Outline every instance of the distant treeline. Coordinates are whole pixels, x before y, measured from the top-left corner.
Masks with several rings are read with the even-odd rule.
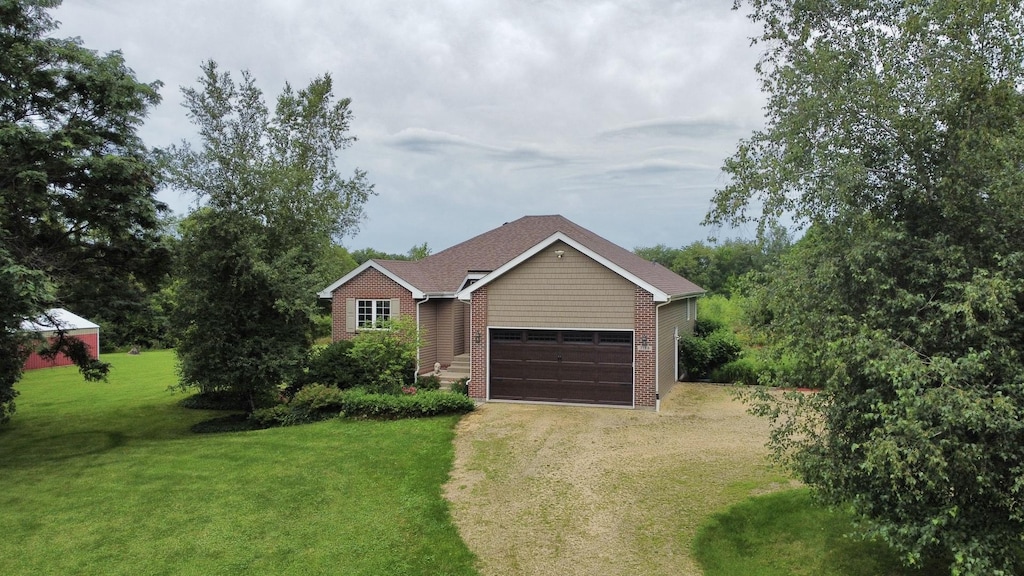
[[[764,241],[732,239],[713,244],[697,241],[680,248],[672,248],[661,244],[651,247],[636,247],[634,252],[644,258],[660,264],[700,286],[712,294],[731,296],[741,278],[752,272],[762,272],[778,261],[779,257],[792,246],[792,238],[784,229],[780,228],[771,232]]]

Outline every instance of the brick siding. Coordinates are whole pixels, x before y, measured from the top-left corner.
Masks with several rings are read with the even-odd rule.
[[[469,337],[471,356],[471,373],[469,385],[469,396],[475,399],[486,400],[487,366],[487,354],[488,336],[487,332],[488,318],[488,298],[487,293],[488,287],[484,286],[473,292],[471,298],[471,306],[470,333]]]
[[[637,286],[635,290],[634,325],[635,327],[634,340],[635,357],[634,362],[634,406],[639,407],[655,408],[656,404],[656,372],[655,305],[652,294]],[[646,350],[642,347],[645,337],[647,344]]]
[[[361,273],[335,290],[332,294],[332,337],[334,341],[353,338],[356,333],[347,331],[347,313],[346,302],[347,298],[364,299],[400,299],[400,316],[411,316],[415,319],[416,309],[416,303],[412,296],[411,292],[375,268],[368,268]]]

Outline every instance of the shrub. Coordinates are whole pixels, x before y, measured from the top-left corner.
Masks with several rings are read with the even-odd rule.
[[[708,343],[710,355],[708,371],[728,363],[739,358],[742,348],[733,332],[727,329],[719,329],[707,336],[704,340]]]
[[[342,390],[312,383],[298,392],[290,403],[254,411],[249,417],[252,428],[262,428],[312,422],[323,420],[340,415],[348,417],[382,419],[397,419],[468,413],[475,408],[475,402],[464,395],[447,391],[436,390],[397,395],[372,393],[360,388]]]
[[[271,407],[259,409],[253,412],[249,415],[249,419],[254,428],[267,428],[287,425],[293,423],[293,414],[290,406],[283,404],[279,404]]]
[[[287,406],[290,410],[292,419],[296,422],[307,422],[319,420],[338,414],[341,410],[343,405],[343,391],[337,388],[326,386],[322,384],[310,384],[297,392]]]
[[[288,392],[292,395],[302,388],[311,384],[316,383],[341,389],[352,387],[360,383],[365,377],[358,363],[350,354],[354,342],[347,340],[339,340],[317,350],[311,351],[306,363],[305,369],[289,387]]]
[[[441,383],[440,377],[433,375],[427,375],[425,376],[419,376],[414,383],[419,390],[439,390]]]
[[[342,414],[347,417],[383,419],[394,419],[467,413],[475,409],[475,403],[466,396],[445,391],[426,391],[411,395],[397,395],[370,393],[357,388],[343,392],[344,397]]]
[[[352,341],[352,347],[349,354],[365,376],[364,384],[370,392],[392,394],[399,394],[402,386],[410,384],[414,376],[416,357],[419,344],[419,336],[415,321],[410,317],[404,316],[397,319],[384,322],[380,329],[360,331]]]
[[[454,393],[460,394],[464,395],[468,397],[469,395],[469,384],[468,386],[469,378],[465,377],[454,381],[450,386],[450,390]]]
[[[739,358],[721,366],[711,371],[710,378],[713,382],[727,382],[748,385],[757,385],[761,374],[766,368],[763,364],[756,359],[748,356]]]
[[[696,320],[695,319],[693,336],[700,338],[707,337],[713,333],[727,328],[725,324],[717,319],[707,317],[703,317]]]
[[[712,332],[702,336],[696,334],[684,336],[680,341],[680,366],[683,372],[691,379],[698,379],[707,378],[712,371],[738,358],[743,349],[735,336],[729,329],[720,328]],[[707,324],[704,329],[711,325]]]

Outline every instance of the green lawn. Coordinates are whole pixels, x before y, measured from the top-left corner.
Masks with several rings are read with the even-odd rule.
[[[131,356],[114,353],[103,357],[114,365],[108,383],[86,383],[72,367],[26,372],[13,421],[0,429],[0,569],[5,576],[24,574],[233,574],[475,574],[474,559],[453,527],[441,489],[451,467],[454,417],[390,422],[335,420],[312,425],[235,433],[195,435],[188,430],[191,425],[219,414],[184,409],[175,405],[184,395],[167,390],[174,381],[174,355],[170,350]]]
[[[852,539],[845,535],[853,529],[849,515],[824,509],[813,504],[808,489],[798,489],[748,499],[713,517],[700,529],[694,543],[694,554],[707,576],[929,576],[949,575],[948,569],[937,565],[920,570],[910,570],[902,567],[894,553],[883,544]]]

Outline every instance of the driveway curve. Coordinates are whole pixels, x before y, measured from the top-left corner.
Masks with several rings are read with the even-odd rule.
[[[459,533],[479,558],[479,570],[486,576],[544,575],[701,575],[689,551],[697,528],[705,518],[751,495],[775,490],[790,483],[783,473],[769,465],[764,445],[768,432],[767,422],[747,414],[728,388],[701,384],[678,384],[663,401],[661,413],[617,409],[499,403],[487,403],[461,421],[456,430],[454,468],[445,489]]]

